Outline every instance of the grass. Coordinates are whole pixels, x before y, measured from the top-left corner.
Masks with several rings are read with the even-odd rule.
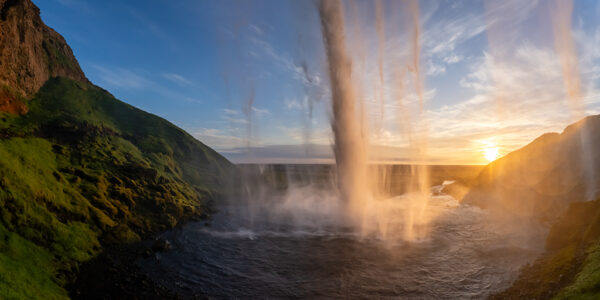
[[[8,270],[0,274],[0,296],[11,299],[63,299],[68,296],[62,287],[70,280],[80,264],[97,255],[105,244],[132,242],[151,233],[173,227],[180,220],[203,213],[206,209],[206,203],[223,193],[222,187],[233,166],[218,154],[180,129],[159,117],[146,113],[116,99],[104,90],[90,84],[77,82],[64,78],[55,78],[48,81],[28,103],[30,112],[22,117],[3,113],[0,117],[0,207],[0,270]]]
[[[519,277],[510,288],[498,294],[492,296],[493,299],[598,299],[600,295],[600,199],[589,202],[579,202],[573,203],[552,226],[546,241],[546,252],[537,260],[533,264],[525,266],[521,271]]]
[[[573,283],[562,290],[554,299],[598,299],[600,292],[600,242],[592,246],[587,251],[587,256],[582,269],[576,277]]]
[[[66,292],[54,279],[57,269],[53,256],[45,249],[25,239],[13,232],[8,231],[4,226],[0,225],[0,265],[3,272],[0,272],[0,293],[3,299],[67,299],[68,297]]]

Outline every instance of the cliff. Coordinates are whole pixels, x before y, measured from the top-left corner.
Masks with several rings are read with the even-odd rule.
[[[36,6],[28,0],[0,0],[0,125],[0,299],[65,299],[69,297],[63,286],[72,281],[80,265],[101,253],[106,246],[134,242],[159,231],[171,228],[184,221],[209,214],[211,202],[216,201],[225,193],[234,166],[219,154],[174,125],[159,117],[142,111],[116,99],[106,91],[90,83],[81,70],[69,47],[61,36],[43,24]]]
[[[72,52],[63,37],[47,26],[41,21],[39,8],[28,0],[0,0],[0,83],[11,88],[22,96],[27,97],[33,94],[51,77],[63,76],[82,82],[88,82]],[[0,109],[2,106],[2,97],[0,97]]]

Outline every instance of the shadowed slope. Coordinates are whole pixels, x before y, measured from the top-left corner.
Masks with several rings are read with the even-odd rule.
[[[595,175],[595,170],[600,169],[600,160],[596,149],[600,149],[600,116],[591,116],[567,127],[561,134],[553,133],[544,134],[526,146],[505,156],[487,165],[474,182],[471,191],[463,198],[464,203],[499,209],[518,214],[539,216],[546,219],[555,217],[565,209],[570,202],[593,199],[597,196],[600,183],[600,177]]]

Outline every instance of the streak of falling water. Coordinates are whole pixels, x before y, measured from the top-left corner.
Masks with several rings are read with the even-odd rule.
[[[354,220],[358,219],[361,225],[364,218],[365,204],[371,196],[368,191],[367,174],[367,163],[366,144],[356,108],[357,99],[352,80],[352,63],[346,48],[346,43],[343,8],[340,0],[327,1],[323,0],[319,4],[319,11],[328,64],[332,97],[332,111],[333,115],[331,123],[335,141],[334,150],[337,167],[339,189],[342,199],[346,202],[348,217]]]
[[[578,57],[572,34],[571,27],[573,4],[573,0],[554,0],[552,4],[551,11],[554,39],[554,45],[558,55],[564,82],[571,111],[572,117],[577,120],[584,116],[584,110],[583,99],[581,89],[581,81],[578,61]]]
[[[583,99],[582,87],[579,66],[579,61],[573,36],[571,27],[573,8],[573,0],[555,0],[551,2],[551,10],[552,26],[554,37],[554,45],[558,56],[571,114],[572,121],[578,121],[585,116],[585,105]],[[589,128],[584,124],[580,131],[580,137],[582,156],[582,166],[586,182],[586,196],[587,200],[593,200],[597,195],[596,179],[594,159],[593,148],[590,144]]]
[[[410,143],[411,157],[415,163],[411,165],[411,185],[408,190],[413,192],[412,202],[410,202],[412,207],[409,209],[408,224],[405,229],[405,238],[412,240],[423,237],[426,233],[426,229],[423,216],[429,197],[429,171],[428,167],[425,163],[427,159],[428,138],[429,130],[428,125],[424,117],[425,100],[424,96],[422,75],[420,71],[420,29],[419,4],[418,0],[412,0],[408,2],[413,29],[413,33],[411,41],[412,45],[412,57],[411,68],[413,72],[415,89],[418,99],[418,104],[416,132],[412,133]]]
[[[384,58],[384,46],[385,36],[384,27],[383,4],[383,0],[376,0],[375,4],[375,8],[376,16],[375,15],[378,46],[378,83],[375,90],[378,98],[379,106],[380,121],[378,126],[379,132],[384,125],[383,122],[385,115],[385,103],[384,96],[385,92],[384,77],[384,68],[383,64]]]
[[[511,95],[511,90],[506,81],[501,79],[506,76],[506,70],[503,65],[517,64],[517,61],[511,61],[517,37],[516,33],[521,29],[518,25],[524,16],[518,12],[524,8],[521,1],[495,1],[489,0],[485,2],[486,6],[487,33],[489,46],[493,59],[491,73],[494,84],[494,95],[497,111],[496,111],[498,122],[504,121],[507,116],[505,112],[506,101]],[[539,15],[548,16],[551,24],[554,45],[566,93],[566,99],[570,114],[570,122],[576,122],[585,117],[585,106],[582,88],[582,82],[577,51],[571,27],[572,27],[573,0],[552,0],[543,3],[529,2],[530,5],[549,9],[548,11],[542,11]],[[596,175],[593,148],[590,144],[589,127],[584,125],[580,131],[580,142],[581,160],[579,165],[573,165],[574,171],[582,172],[586,182],[586,196],[588,200],[595,198],[598,190],[596,182]]]
[[[363,120],[364,108],[353,74],[352,54],[346,47],[346,40],[342,2],[338,0],[330,1],[321,0],[319,4],[319,10],[328,66],[332,96],[332,115],[331,125],[334,136],[334,151],[337,165],[338,185],[339,191],[347,209],[347,217],[365,233],[376,233],[385,238],[395,218],[390,212],[396,209],[399,202],[393,199],[380,199],[384,193],[377,191],[378,182],[371,181],[386,180],[385,170],[377,170],[374,176],[368,169],[368,134]],[[407,139],[410,145],[410,158],[416,164],[411,167],[411,179],[407,186],[410,201],[402,203],[405,209],[403,235],[404,239],[413,240],[424,237],[426,233],[427,219],[424,215],[430,195],[430,189],[428,169],[424,164],[427,160],[427,146],[428,128],[424,113],[425,101],[422,76],[420,69],[420,37],[419,4],[417,0],[408,2],[408,11],[411,17],[413,31],[409,40],[411,47],[410,61],[406,64],[401,64],[402,68],[407,68],[412,76],[411,80],[417,100],[417,109],[412,119],[416,123],[398,127],[408,127]],[[383,2],[376,2],[376,23],[379,45],[378,65],[380,104],[383,111],[384,46],[383,25]],[[359,37],[355,37],[354,44],[361,42]],[[402,88],[405,84],[400,84],[398,88]],[[408,73],[402,70],[402,74]]]

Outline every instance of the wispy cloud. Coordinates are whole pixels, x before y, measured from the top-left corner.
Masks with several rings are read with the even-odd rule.
[[[457,63],[463,60],[463,57],[455,54],[450,54],[450,55],[443,58],[443,61],[447,64],[452,64]]]
[[[165,73],[161,75],[166,79],[178,85],[183,86],[193,86],[193,83],[189,80],[181,75],[174,73]]]
[[[291,56],[283,52],[279,51],[264,39],[257,37],[249,37],[250,42],[263,54],[276,63],[284,69],[290,71],[293,77],[303,83],[304,85],[314,87],[320,87],[322,83],[319,74],[310,72],[305,65],[295,63]]]
[[[108,85],[116,87],[137,89],[141,89],[146,88],[152,85],[152,82],[136,72],[132,70],[124,68],[109,68],[98,65],[91,65],[97,72],[97,74],[102,83]]]
[[[285,106],[287,110],[294,110],[299,111],[306,110],[308,105],[308,101],[309,101],[307,96],[305,96],[302,100],[294,99],[285,99],[284,102]]]
[[[255,33],[262,35],[264,34],[264,30],[260,27],[259,26],[254,24],[250,24],[249,26],[254,32],[255,30]]]
[[[223,110],[224,114],[227,115],[231,116],[235,115],[239,115],[240,113],[239,111],[226,108],[224,109]]]
[[[453,4],[451,13],[442,12],[447,6],[436,6],[436,10],[422,12],[421,58],[422,68],[428,77],[440,76],[428,82],[444,81],[443,85],[455,85],[452,95],[446,95],[447,86],[426,86],[425,101],[435,100],[436,107],[425,107],[425,112],[419,112],[414,72],[406,61],[411,54],[409,33],[386,32],[384,55],[386,64],[392,66],[384,71],[385,86],[378,90],[373,78],[377,78],[376,57],[370,53],[360,53],[352,65],[357,87],[367,109],[366,116],[371,130],[369,138],[375,149],[386,148],[390,157],[409,159],[410,140],[427,138],[429,160],[450,163],[483,163],[482,148],[497,144],[503,154],[523,146],[541,134],[552,131],[560,131],[571,122],[560,66],[552,45],[536,44],[539,40],[523,38],[519,29],[532,15],[539,2],[507,0],[498,2],[479,11]],[[318,87],[322,90],[328,89],[321,79],[322,73],[309,71],[290,54],[278,48],[264,31],[250,27],[251,36],[247,38],[251,45],[246,53],[252,53],[252,59],[274,63],[280,70],[269,69],[274,74],[282,70],[306,86]],[[585,100],[590,114],[600,109],[600,92],[593,81],[600,78],[600,31],[589,32],[575,31],[575,36],[580,46],[582,71],[586,79]],[[283,121],[268,132],[278,131],[284,135],[276,138],[292,143],[312,143],[327,146],[332,140],[330,127],[326,124],[316,127],[288,124]],[[252,114],[279,117],[279,107],[289,116],[291,112],[306,110],[309,105],[301,93],[285,96],[277,108],[251,107]],[[502,53],[506,57],[499,57],[495,47],[487,47],[490,28],[504,29],[504,22],[512,23],[505,28],[506,39],[499,39],[508,50]],[[239,111],[224,111],[223,118],[231,123],[249,125]],[[269,147],[264,153],[275,155],[273,150],[295,152],[285,147]],[[384,116],[380,111],[378,93],[384,93]],[[407,69],[402,75],[395,74],[399,68]],[[506,11],[516,11],[508,19]],[[285,153],[280,154],[280,158],[287,157]]]
[[[425,29],[421,37],[423,46],[424,52],[434,56],[438,55],[443,57],[455,50],[458,45],[485,32],[486,24],[484,17],[480,14],[470,13],[472,14],[457,15],[439,20],[433,18],[429,22],[424,25]]]
[[[123,68],[124,67],[108,67],[95,64],[90,64],[93,70],[91,78],[96,77],[100,84],[110,89],[127,90],[151,90],[157,95],[165,100],[171,101],[178,100],[197,104],[205,102],[197,98],[196,95],[191,95],[184,93],[178,89],[173,89],[165,85],[162,79],[167,78],[164,74],[158,78],[151,79],[151,74],[143,70]],[[181,84],[185,84],[188,80],[176,74],[168,74],[174,76],[167,76]]]
[[[252,106],[252,110],[258,117],[262,117],[270,114],[270,111],[268,109],[262,108],[263,109]]]
[[[247,144],[247,139],[241,138],[237,136],[223,130],[224,129],[206,128],[202,128],[198,129],[189,131],[194,137],[212,147],[218,150],[229,151],[236,148],[245,147]]]
[[[461,80],[461,85],[476,92],[473,97],[457,104],[445,106],[439,109],[428,112],[431,128],[431,143],[435,145],[440,141],[451,139],[464,142],[468,149],[476,149],[480,141],[492,138],[502,149],[503,154],[524,145],[543,133],[553,131],[560,131],[568,124],[574,121],[571,117],[559,64],[555,52],[550,48],[537,47],[526,43],[514,49],[512,60],[496,61],[487,53],[472,67],[472,71]],[[588,105],[598,103],[599,90],[588,88],[585,98]],[[436,146],[437,150],[444,147]],[[588,109],[588,113],[595,112]]]
[[[442,64],[436,64],[431,60],[430,59],[427,63],[427,69],[426,74],[429,76],[436,76],[442,74],[446,72],[446,67]]]

